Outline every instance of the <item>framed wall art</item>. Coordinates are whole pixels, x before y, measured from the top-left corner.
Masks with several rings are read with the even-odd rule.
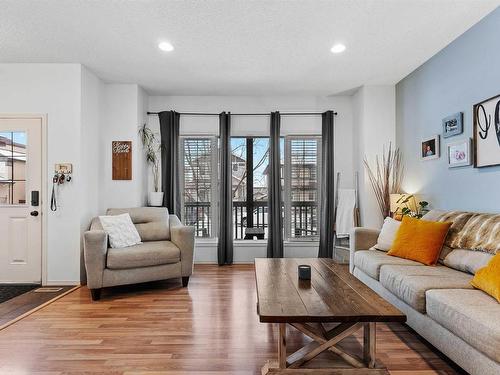
[[[484,167],[500,165],[500,95],[487,99],[473,106],[473,135],[474,157],[474,167]]]
[[[467,166],[471,165],[472,161],[472,150],[471,146],[472,142],[470,138],[466,138],[458,141],[447,144],[448,164],[449,168]]]
[[[440,136],[438,135],[434,135],[434,136],[422,140],[421,143],[421,159],[424,160],[438,159],[440,156]]]
[[[443,132],[443,137],[446,138],[463,133],[463,112],[459,112],[452,115],[446,117],[442,120]]]

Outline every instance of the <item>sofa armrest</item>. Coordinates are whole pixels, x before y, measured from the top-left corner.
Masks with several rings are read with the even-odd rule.
[[[186,277],[191,275],[193,271],[194,243],[194,227],[188,226],[183,225],[180,221],[176,215],[170,215],[170,224],[171,242],[175,244],[180,250],[181,254],[181,269],[182,277]]]
[[[89,289],[97,289],[102,288],[103,274],[106,264],[106,260],[108,241],[108,235],[102,230],[92,230],[84,232],[83,244],[84,246],[84,257],[87,276],[87,285]]]
[[[355,227],[352,231],[350,237],[350,256],[349,267],[351,274],[354,269],[354,255],[356,251],[361,250],[366,250],[376,245],[380,230],[361,227]]]

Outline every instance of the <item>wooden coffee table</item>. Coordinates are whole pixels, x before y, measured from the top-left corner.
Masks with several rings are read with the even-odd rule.
[[[376,322],[406,322],[406,316],[349,273],[347,267],[339,265],[330,259],[295,259],[291,258],[275,259],[257,258],[255,262],[258,304],[258,314],[262,323],[279,323],[278,361],[264,366],[262,372],[272,374],[304,373],[327,374],[389,374],[385,369],[375,368],[376,346]],[[301,367],[323,352],[328,350],[336,354],[351,366],[347,369],[338,369],[305,370]],[[287,323],[310,338],[312,342],[287,357],[286,336]],[[360,329],[364,329],[363,359],[340,348],[336,344],[344,338],[351,335]],[[312,276],[310,281],[298,280],[298,264],[307,264],[311,266]],[[325,329],[326,323],[337,323],[333,328]]]

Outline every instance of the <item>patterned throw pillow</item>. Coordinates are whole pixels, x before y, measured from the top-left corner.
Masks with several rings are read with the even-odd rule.
[[[122,248],[140,244],[141,240],[136,228],[133,223],[129,214],[125,213],[120,215],[99,216],[100,221],[104,231],[108,234],[109,241],[112,248]]]
[[[456,211],[450,211],[441,215],[437,221],[444,222],[453,222],[445,242],[445,245],[455,249],[467,249],[486,252],[494,255],[500,251],[500,214],[494,214],[476,213]]]

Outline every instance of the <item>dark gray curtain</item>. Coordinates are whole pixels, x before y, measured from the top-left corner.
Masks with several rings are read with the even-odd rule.
[[[179,122],[180,114],[174,111],[163,111],[158,114],[159,118],[161,139],[161,173],[162,189],[164,193],[163,206],[167,207],[170,214],[175,214],[181,218],[181,205],[179,183]]]
[[[232,264],[233,260],[233,236],[232,213],[232,167],[230,139],[231,129],[231,117],[230,113],[222,112],[219,116],[220,155],[219,160],[220,169],[219,173],[220,177],[219,196],[219,225],[218,248],[218,265]]]
[[[277,111],[271,113],[270,120],[269,162],[268,175],[268,230],[267,253],[267,258],[282,258],[284,254],[283,249],[283,229],[282,206],[282,191],[280,177],[281,170],[280,155],[280,113]]]
[[[319,229],[320,233],[320,240],[318,257],[323,258],[332,258],[334,245],[334,223],[335,213],[334,190],[334,111],[328,111],[322,114],[322,143],[321,188],[320,194],[321,198],[320,215]]]

